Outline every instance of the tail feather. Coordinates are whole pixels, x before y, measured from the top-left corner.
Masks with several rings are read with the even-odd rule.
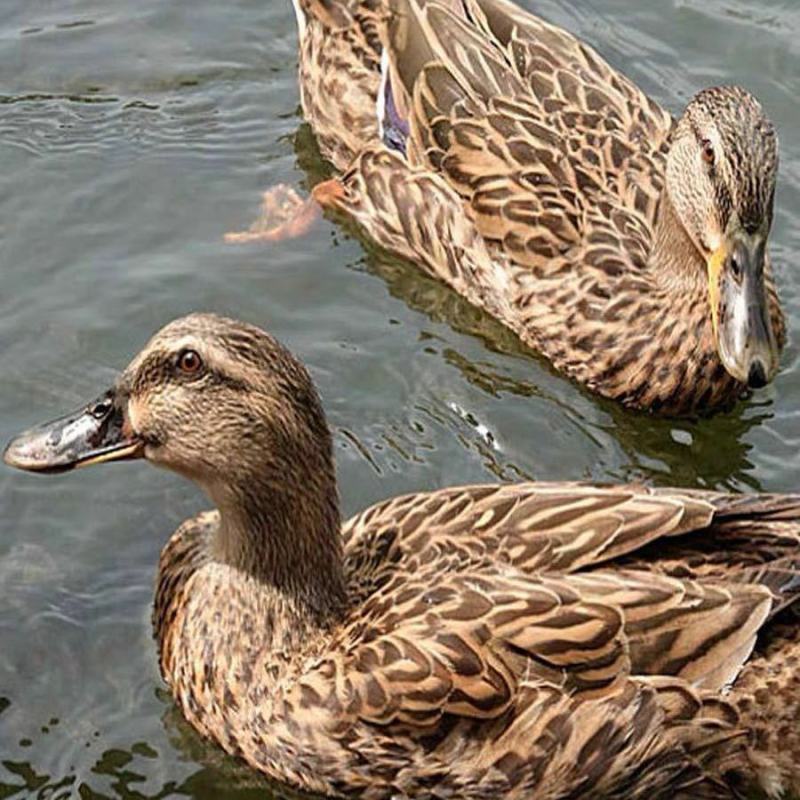
[[[800,598],[800,551],[792,556],[778,559],[762,566],[746,569],[738,576],[741,582],[752,583],[764,586],[773,593],[773,606],[768,618],[772,618],[790,606]]]
[[[731,521],[735,519],[773,521],[783,521],[796,522],[800,530],[800,494],[746,494],[736,495],[727,494],[714,496],[711,501],[717,510],[718,520],[723,521]]]
[[[638,569],[650,569],[673,576],[721,582],[753,583],[767,586],[776,597],[775,613],[793,602],[800,594],[800,495],[734,495],[686,491],[686,495],[710,502],[715,508],[713,519],[707,529],[656,542],[633,554],[625,563]]]

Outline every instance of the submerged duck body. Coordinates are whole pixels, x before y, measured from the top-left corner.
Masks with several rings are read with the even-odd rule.
[[[340,524],[330,431],[306,369],[271,337],[251,326],[210,315],[192,315],[161,330],[100,400],[70,416],[21,434],[4,452],[7,463],[31,471],[54,471],[138,456],[191,478],[212,498],[218,509],[186,522],[174,534],[161,555],[153,617],[162,673],[184,715],[196,729],[271,777],[301,789],[330,795],[375,798],[598,798],[733,797],[738,790],[761,789],[773,795],[800,786],[799,677],[800,630],[784,617],[800,590],[800,498],[553,483],[453,488],[387,500]]]
[[[325,155],[340,172],[338,191],[325,193],[325,203],[353,218],[382,246],[413,261],[503,322],[559,369],[595,391],[633,407],[676,415],[712,410],[731,404],[748,387],[761,387],[774,376],[785,337],[783,317],[774,286],[767,247],[772,220],[777,158],[776,133],[757,100],[742,88],[721,86],[698,93],[677,121],[584,43],[505,0],[295,0],[300,32],[300,84],[303,107]]]

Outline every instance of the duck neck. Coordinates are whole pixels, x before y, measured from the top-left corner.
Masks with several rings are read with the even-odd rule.
[[[704,298],[707,290],[706,267],[702,256],[687,232],[676,211],[665,185],[659,204],[655,229],[654,243],[651,259],[651,267],[659,286],[670,294],[695,300],[698,294]]]
[[[288,482],[284,476],[252,478],[212,493],[220,512],[220,524],[213,541],[213,558],[251,577],[285,608],[292,608],[309,623],[327,624],[340,614],[346,599],[338,501],[333,470],[331,465],[322,475],[306,476],[306,480]]]

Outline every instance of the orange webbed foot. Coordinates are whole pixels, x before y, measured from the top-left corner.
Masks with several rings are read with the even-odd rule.
[[[345,193],[344,188],[338,179],[329,179],[316,185],[312,191],[312,196],[321,207],[332,207],[345,197]]]
[[[279,184],[263,193],[260,215],[246,231],[225,233],[224,240],[229,243],[241,243],[271,241],[275,242],[295,238],[306,234],[321,216],[321,206],[329,206],[344,195],[343,186],[335,179],[322,182],[315,187],[310,198],[303,200],[294,188],[286,184]]]

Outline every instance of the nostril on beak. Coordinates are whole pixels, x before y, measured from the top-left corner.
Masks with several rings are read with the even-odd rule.
[[[748,384],[750,388],[757,389],[764,387],[767,383],[767,377],[766,370],[763,364],[760,360],[754,360],[750,367],[748,377]]]

